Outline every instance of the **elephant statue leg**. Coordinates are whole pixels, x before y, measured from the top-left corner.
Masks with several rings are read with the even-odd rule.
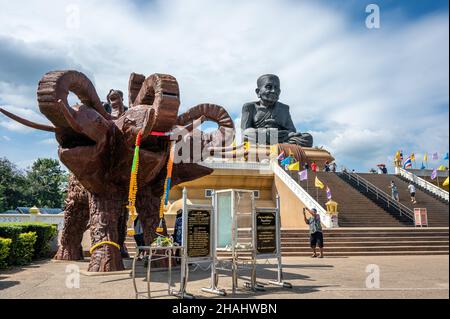
[[[71,174],[69,178],[68,194],[65,201],[64,226],[59,247],[54,259],[59,260],[83,260],[83,255],[82,246],[81,246],[83,234],[87,228],[89,220],[89,214],[88,193],[75,177]]]
[[[124,270],[119,243],[119,230],[118,232],[120,214],[123,210],[126,200],[123,199],[127,197],[122,194],[112,192],[107,194],[90,194],[89,202],[90,212],[90,222],[91,246],[92,252],[88,271],[100,272],[117,271]],[[93,249],[94,245],[97,247]]]

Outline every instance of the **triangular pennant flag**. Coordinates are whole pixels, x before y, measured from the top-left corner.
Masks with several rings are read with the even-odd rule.
[[[283,151],[278,155],[277,160],[282,161],[285,157],[285,152]]]
[[[424,155],[423,161],[424,159],[424,162],[427,162],[428,161],[428,157],[426,152]]]
[[[437,169],[436,168],[432,171],[431,178],[433,181],[437,176]]]
[[[299,172],[300,180],[300,181],[307,180],[308,178],[308,173],[306,172],[308,172],[305,168],[305,170]]]
[[[326,193],[328,201],[329,199],[330,201],[332,197],[331,192],[331,191],[327,185],[326,189]]]
[[[300,162],[296,162],[296,163],[291,164],[288,166],[288,170],[293,171],[299,171],[300,167]]]
[[[283,159],[280,163],[282,165],[289,165],[291,164],[291,160],[290,157],[287,157]]]
[[[444,157],[443,159],[445,160],[449,160],[449,153],[447,152]]]
[[[444,182],[443,182],[442,186],[448,186],[449,184],[449,178],[448,176]]]
[[[324,188],[324,184],[319,180],[317,176],[315,178],[315,187],[322,189]]]
[[[422,169],[422,170],[426,168],[424,164],[423,165],[423,161],[420,169]]]
[[[447,169],[447,167],[443,166],[445,165],[440,165],[437,169],[437,170],[442,171],[448,170]]]
[[[436,152],[432,154],[432,159],[434,160],[438,160],[439,159],[438,154],[437,152]]]

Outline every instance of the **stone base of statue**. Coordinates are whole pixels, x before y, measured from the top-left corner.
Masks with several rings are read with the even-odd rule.
[[[279,154],[283,153],[287,156],[291,155],[303,165],[306,163],[310,164],[314,161],[319,167],[323,167],[326,162],[330,163],[335,160],[328,150],[315,147],[303,147],[298,145],[292,144],[260,145],[255,144],[248,147],[242,144],[243,145],[226,148],[221,148],[221,152],[213,149],[215,158],[221,158],[227,161],[234,161],[261,162],[270,161],[273,157],[277,157]]]

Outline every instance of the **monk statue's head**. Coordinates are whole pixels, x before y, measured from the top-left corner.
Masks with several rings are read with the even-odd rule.
[[[271,74],[267,74],[260,76],[257,80],[257,87],[255,91],[262,104],[266,106],[272,106],[278,101],[280,93],[280,81],[277,75]]]

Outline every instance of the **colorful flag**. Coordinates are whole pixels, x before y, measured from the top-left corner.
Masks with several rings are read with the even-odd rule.
[[[287,157],[283,159],[280,163],[282,165],[290,165],[291,163],[291,158],[289,157]]]
[[[296,163],[291,164],[288,166],[288,170],[293,171],[299,171],[300,169],[300,162],[296,162]]]
[[[397,151],[395,157],[396,159],[400,159],[400,151]]]
[[[329,199],[330,201],[332,197],[331,192],[328,186],[326,188],[326,193],[328,201]]]
[[[411,153],[410,157],[411,161],[415,161],[415,154],[413,153]]]
[[[447,152],[444,157],[443,159],[445,160],[449,160],[449,153]]]
[[[448,186],[449,184],[449,178],[448,176],[444,182],[443,182],[442,186]]]
[[[299,172],[300,180],[300,181],[307,180],[308,178],[308,174],[306,169],[304,170]]]
[[[317,172],[317,165],[314,161],[311,165],[311,167],[312,171]]]
[[[423,161],[424,159],[424,162],[427,162],[428,161],[428,157],[426,152],[424,155]]]
[[[408,157],[404,163],[403,168],[406,169],[411,168],[412,166],[412,162],[410,156],[409,159]]]
[[[432,173],[431,175],[431,179],[434,180],[437,176],[437,169],[435,168]]]
[[[432,154],[432,160],[438,160],[439,159],[438,154],[437,152],[436,152]]]
[[[439,171],[443,171],[447,170],[447,167],[443,166],[445,165],[441,165],[436,169]]]
[[[283,151],[278,155],[277,160],[282,161],[285,157],[285,152]]]
[[[423,165],[423,161],[420,169],[422,169],[422,170],[426,168],[424,164]]]
[[[315,180],[315,187],[323,189],[324,187],[324,185],[317,177],[316,175]]]

